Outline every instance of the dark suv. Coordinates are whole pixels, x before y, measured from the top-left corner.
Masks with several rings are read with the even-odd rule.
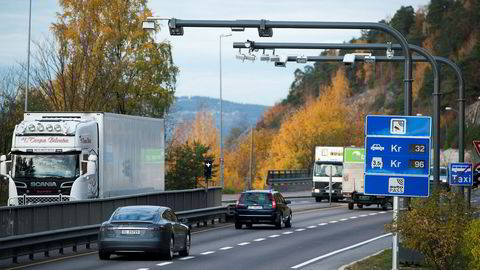
[[[241,229],[244,223],[248,228],[252,228],[252,224],[274,224],[278,229],[282,229],[282,222],[287,228],[291,227],[292,217],[292,212],[287,204],[291,204],[289,200],[285,200],[283,196],[278,191],[264,190],[250,190],[242,193],[237,201],[235,211],[235,229]]]

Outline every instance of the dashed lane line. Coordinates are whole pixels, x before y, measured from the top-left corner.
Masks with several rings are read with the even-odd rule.
[[[344,218],[340,219],[340,221],[344,221],[349,220],[347,218]]]
[[[339,221],[334,220],[329,222],[330,223],[334,224],[332,223],[337,223]]]
[[[158,266],[164,266],[174,263],[172,262],[162,262],[164,263],[155,264]]]
[[[307,227],[309,229],[317,228],[317,226],[316,225],[312,225]]]
[[[220,248],[220,250],[228,250],[234,248],[230,246],[228,246]]]
[[[266,240],[266,238],[258,238],[252,241],[257,242],[258,242]]]
[[[321,226],[324,226],[328,224],[329,223],[321,223],[317,225]]]
[[[186,260],[189,260],[195,258],[195,256],[187,256],[189,257],[185,257],[178,259],[184,261]]]
[[[236,245],[242,246],[250,244],[250,242],[243,242]]]
[[[298,228],[300,229],[295,229],[295,231],[300,232],[306,230],[303,228]]]
[[[350,217],[350,219],[355,219],[359,217],[356,216],[352,216],[354,217]]]
[[[275,235],[271,235],[267,237],[271,238],[275,238],[281,236],[277,234]]]
[[[215,251],[207,251],[199,254],[203,255],[209,255],[215,253]]]
[[[292,231],[288,231],[286,232],[281,233],[285,235],[286,235],[294,233]]]

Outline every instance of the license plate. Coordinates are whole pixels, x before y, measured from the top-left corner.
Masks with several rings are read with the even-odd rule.
[[[359,196],[359,199],[362,200],[368,200],[371,198],[368,196]]]
[[[248,206],[248,209],[261,209],[264,207],[260,206]]]
[[[130,235],[138,235],[140,234],[140,230],[123,230],[122,229],[121,234]]]

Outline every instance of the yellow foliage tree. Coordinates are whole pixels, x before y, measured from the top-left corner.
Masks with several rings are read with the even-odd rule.
[[[332,85],[323,90],[318,99],[300,109],[284,122],[276,135],[273,139],[269,154],[268,162],[265,163],[266,168],[273,169],[301,169],[310,168],[313,163],[315,146],[321,145],[330,146],[342,146],[349,145],[353,138],[352,133],[357,127],[350,120],[350,112],[345,100],[349,96],[350,92],[344,69],[339,69],[332,80]]]

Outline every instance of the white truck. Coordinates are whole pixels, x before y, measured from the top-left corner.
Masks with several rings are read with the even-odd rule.
[[[364,205],[368,206],[374,204],[381,206],[383,210],[386,210],[392,206],[392,197],[369,195],[364,194],[364,177],[365,155],[365,149],[363,148],[346,147],[344,150],[344,155],[342,189],[342,193],[348,204],[348,207],[351,211],[356,203],[358,208],[363,208]],[[374,144],[372,147],[376,147]]]
[[[97,112],[88,113],[80,112],[39,112],[37,113],[25,113],[23,122],[16,125],[12,139],[11,160],[7,160],[5,154],[0,157],[0,177],[8,180],[8,205],[15,205],[100,198],[164,191],[164,120],[152,118]]]
[[[331,168],[332,172],[332,184],[331,197],[332,201],[336,201],[343,199],[342,190],[342,181],[343,159],[343,155],[344,147],[317,146],[315,149],[315,162],[313,168],[313,180],[312,195],[318,203],[324,199],[329,200],[330,192],[329,188],[330,176],[328,173]]]

